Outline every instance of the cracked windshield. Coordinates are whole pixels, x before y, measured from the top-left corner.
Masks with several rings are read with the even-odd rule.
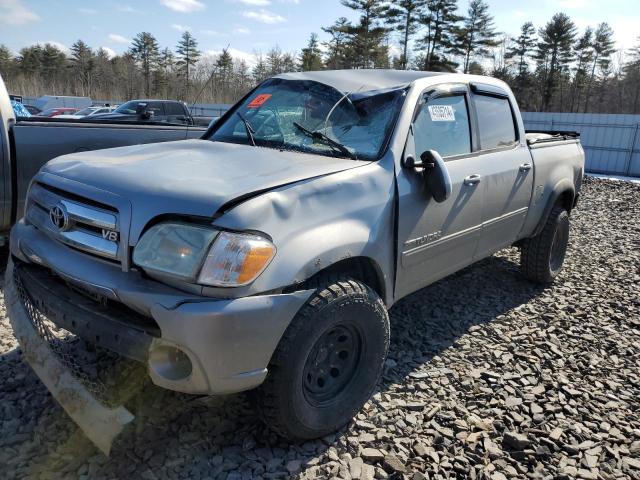
[[[274,79],[266,82],[245,99],[227,119],[218,126],[211,137],[213,141],[236,143],[319,154],[373,160],[380,156],[393,129],[404,95],[404,89],[343,93],[332,87],[313,81],[297,81]]]

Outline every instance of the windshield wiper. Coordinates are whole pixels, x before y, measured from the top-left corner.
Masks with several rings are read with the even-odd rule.
[[[357,160],[357,155],[349,150],[346,146],[341,143],[337,141],[332,139],[325,134],[319,131],[312,131],[308,129],[296,122],[293,122],[293,125],[299,130],[308,136],[315,140],[319,140],[331,147],[339,151],[353,160]]]
[[[236,111],[237,116],[241,119],[245,127],[246,132],[247,136],[251,143],[253,147],[257,146],[255,141],[254,136],[255,131],[248,120],[238,111]]]

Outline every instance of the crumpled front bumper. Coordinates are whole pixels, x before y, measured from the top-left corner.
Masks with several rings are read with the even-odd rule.
[[[121,432],[125,425],[133,420],[133,415],[124,407],[111,408],[100,403],[83,383],[72,375],[70,371],[57,356],[52,353],[47,344],[37,333],[20,298],[13,274],[13,264],[10,260],[6,272],[4,291],[5,305],[16,337],[21,345],[24,356],[40,379],[73,420],[78,424],[90,440],[108,456],[114,438]]]
[[[120,303],[140,315],[146,315],[158,326],[159,334],[149,337],[147,358],[151,359],[155,350],[162,348],[177,348],[188,356],[193,368],[185,378],[174,379],[163,376],[162,369],[153,368],[152,361],[147,360],[147,372],[155,384],[176,391],[198,394],[227,394],[254,388],[264,381],[270,359],[281,337],[295,315],[313,292],[307,291],[232,299],[216,299],[189,294],[145,278],[136,272],[123,272],[116,266],[71,249],[54,241],[33,227],[20,222],[13,228],[11,236],[11,254],[17,261],[49,268],[63,283],[68,282],[88,292],[94,292]],[[125,408],[106,408],[58,360],[29,320],[24,302],[20,298],[14,275],[15,263],[11,259],[6,272],[5,293],[8,314],[26,358],[41,379],[69,414],[101,449],[107,452],[112,440],[133,417]],[[44,309],[63,308],[64,299],[51,293],[48,300],[42,289],[36,293],[41,296],[35,303]],[[66,308],[63,317],[74,310]]]

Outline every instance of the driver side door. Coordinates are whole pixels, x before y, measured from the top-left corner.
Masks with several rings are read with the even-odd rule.
[[[399,198],[396,298],[400,298],[472,263],[481,236],[484,189],[480,186],[484,159],[474,155],[474,140],[471,126],[468,87],[463,84],[453,84],[431,89],[422,95],[416,108],[410,133],[408,137],[403,160],[403,166],[397,174],[398,194]],[[424,176],[429,174],[422,169],[405,166],[407,157],[419,158],[425,150],[435,150],[443,158],[451,179],[452,189],[450,197],[440,203],[436,202],[426,186]]]

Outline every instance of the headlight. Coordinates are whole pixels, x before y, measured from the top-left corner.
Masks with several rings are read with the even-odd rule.
[[[247,285],[257,278],[264,270],[275,256],[276,248],[269,240],[255,235],[239,234],[222,232],[215,241],[205,260],[203,267],[198,279],[198,283],[208,285],[226,287]]]
[[[154,226],[145,233],[134,250],[133,262],[149,273],[173,276],[188,282],[212,286],[228,287],[243,286],[249,284],[261,274],[276,254],[276,247],[268,240],[260,236],[217,231],[210,228],[174,223],[165,223]]]
[[[142,237],[135,249],[133,255],[134,263],[150,273],[163,274],[181,278],[186,281],[195,282],[205,255],[218,232],[210,228],[174,223],[163,223],[150,228]]]

